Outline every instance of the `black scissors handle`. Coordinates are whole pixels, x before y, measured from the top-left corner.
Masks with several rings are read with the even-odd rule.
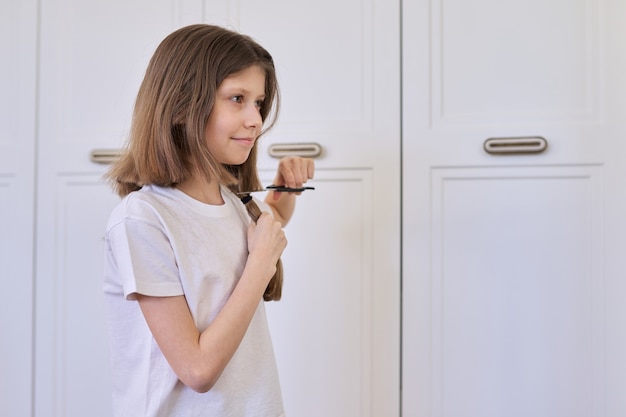
[[[306,190],[313,190],[316,188],[312,187],[304,186],[305,187],[292,188],[283,186],[271,185],[270,185],[265,188],[269,190],[280,192],[302,192]]]

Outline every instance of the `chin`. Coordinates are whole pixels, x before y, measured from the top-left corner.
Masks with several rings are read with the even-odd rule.
[[[244,164],[248,159],[249,158],[249,154],[244,157],[240,158],[234,158],[230,160],[228,164],[230,165],[234,165],[236,166]]]

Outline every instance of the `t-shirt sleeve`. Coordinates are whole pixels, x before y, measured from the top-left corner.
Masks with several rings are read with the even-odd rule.
[[[182,295],[184,294],[178,271],[174,252],[168,238],[162,229],[156,225],[144,221],[126,217],[109,230],[108,237],[111,253],[117,266],[118,278],[123,288],[124,296],[130,300],[136,299],[137,294],[160,297]]]

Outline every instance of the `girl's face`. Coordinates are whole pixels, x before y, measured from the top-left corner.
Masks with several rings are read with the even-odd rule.
[[[205,137],[209,150],[219,163],[231,165],[240,165],[246,161],[262,128],[262,120],[260,112],[261,105],[265,97],[265,72],[258,66],[254,65],[243,70],[228,76],[218,88],[214,105],[208,119],[205,131]]]

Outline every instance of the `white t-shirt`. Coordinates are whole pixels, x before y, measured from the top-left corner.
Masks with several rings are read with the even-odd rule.
[[[147,186],[126,196],[112,212],[106,231],[104,289],[110,336],[114,417],[279,417],[284,415],[276,365],[263,300],[259,305],[245,336],[237,351],[212,389],[205,393],[198,393],[183,384],[170,367],[155,341],[135,300],[136,293],[151,296],[175,296],[184,294],[197,327],[201,332],[212,322],[230,296],[242,273],[247,257],[247,229],[250,219],[242,202],[226,188],[221,189],[225,204],[218,206],[204,204],[173,188]]]

